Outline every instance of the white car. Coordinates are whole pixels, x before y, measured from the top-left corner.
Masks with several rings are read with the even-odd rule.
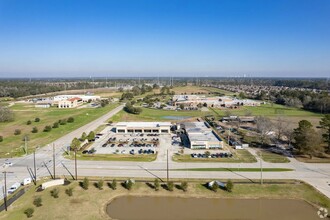
[[[4,166],[13,166],[13,163],[8,161],[4,163]]]

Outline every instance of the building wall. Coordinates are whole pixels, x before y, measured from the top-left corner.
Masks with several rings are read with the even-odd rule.
[[[164,126],[151,128],[149,127],[144,128],[142,127],[131,127],[117,126],[116,129],[116,133],[170,133],[170,127]]]
[[[77,100],[71,101],[65,100],[61,100],[63,101],[59,101],[58,104],[58,108],[73,108],[77,107],[78,103]]]

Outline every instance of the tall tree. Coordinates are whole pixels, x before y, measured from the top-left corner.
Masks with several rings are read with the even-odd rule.
[[[326,143],[327,143],[328,147],[328,151],[330,152],[330,114],[326,114],[328,115],[324,115],[324,116],[319,123],[321,124],[319,125],[323,128],[324,132],[322,135],[323,138]]]
[[[294,129],[294,138],[296,147],[300,154],[301,153],[306,154],[312,156],[312,154],[315,149],[319,144],[317,134],[314,130],[312,125],[309,121],[305,120],[300,120],[298,128]]]
[[[91,130],[87,137],[88,141],[93,141],[95,138],[95,133],[92,131]]]
[[[285,131],[284,131],[285,129],[288,125],[287,121],[286,123],[283,117],[282,116],[278,116],[275,123],[273,125],[276,131],[277,139],[279,141],[280,141]]]
[[[81,142],[76,138],[74,138],[71,143],[70,148],[70,149],[74,151],[79,149],[81,144]]]

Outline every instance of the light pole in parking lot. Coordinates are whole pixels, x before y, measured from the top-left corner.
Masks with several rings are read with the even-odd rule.
[[[54,176],[53,177],[55,180],[55,173],[56,175],[55,168],[55,146],[53,142],[53,170]]]

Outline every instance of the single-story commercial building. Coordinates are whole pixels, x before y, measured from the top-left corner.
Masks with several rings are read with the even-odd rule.
[[[205,123],[206,122],[186,122],[180,125],[185,130],[187,138],[189,139],[190,147],[192,149],[216,149],[223,148],[223,142],[220,138],[216,133],[214,133],[212,129],[207,127]]]
[[[51,104],[47,103],[37,103],[36,105],[35,103],[35,108],[50,108]]]
[[[171,123],[169,122],[118,122],[115,127],[116,127],[116,133],[162,133],[167,134],[165,133],[170,133]]]

